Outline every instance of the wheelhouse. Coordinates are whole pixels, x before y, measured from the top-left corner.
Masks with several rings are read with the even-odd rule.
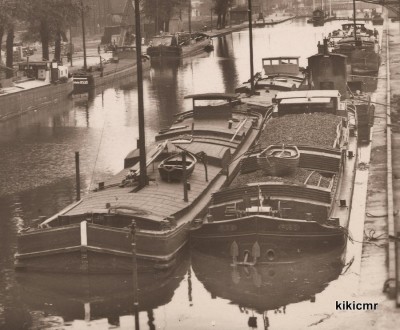
[[[299,72],[299,56],[287,56],[285,57],[268,57],[262,59],[262,66],[266,75],[283,74],[298,76]]]
[[[336,90],[308,90],[306,91],[300,91],[282,92],[278,93],[275,99],[275,105],[273,113],[274,117],[287,115],[288,114],[313,113],[316,112],[321,112],[339,115],[344,108],[344,104],[340,100],[340,93]]]

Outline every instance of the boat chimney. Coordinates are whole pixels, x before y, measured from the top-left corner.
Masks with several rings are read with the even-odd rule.
[[[329,39],[325,38],[323,40],[323,54],[327,56],[328,54],[329,56],[328,44],[328,40]]]
[[[322,46],[319,40],[317,45],[318,53],[318,54],[322,54],[323,52],[323,44]]]

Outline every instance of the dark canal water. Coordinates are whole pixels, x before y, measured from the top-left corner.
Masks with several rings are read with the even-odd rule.
[[[81,157],[82,190],[86,192],[89,188],[122,168],[124,156],[137,145],[137,90],[134,82],[116,82],[114,86],[87,97],[79,97],[51,109],[39,111],[0,124],[0,329],[84,329],[133,328],[133,296],[130,277],[66,277],[57,275],[19,274],[14,272],[13,267],[17,230],[39,216],[50,216],[75,200],[74,152],[79,150]],[[293,325],[304,328],[319,320],[328,303],[334,308],[331,296],[341,290],[346,290],[347,286],[336,280],[343,269],[337,255],[329,255],[321,259],[253,268],[235,268],[224,262],[187,251],[177,267],[165,273],[139,275],[139,316],[141,329],[245,329],[250,328],[293,329]],[[145,76],[144,91],[147,141],[152,141],[156,132],[171,123],[174,114],[189,108],[190,104],[182,99],[187,94],[205,92],[232,92],[239,83],[248,79],[248,30],[214,40],[215,51],[209,54],[173,63],[156,64]],[[301,55],[301,65],[306,67],[306,57],[315,53],[317,43],[324,35],[339,27],[341,21],[314,28],[301,19],[272,27],[254,29],[255,59],[255,70],[260,71],[262,56]]]

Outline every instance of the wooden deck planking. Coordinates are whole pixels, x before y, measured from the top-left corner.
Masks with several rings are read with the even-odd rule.
[[[188,202],[183,201],[183,184],[179,182],[169,182],[162,181],[158,171],[158,161],[147,167],[147,174],[151,180],[149,184],[137,193],[132,192],[134,186],[119,187],[119,186],[128,173],[129,169],[122,170],[104,183],[105,189],[93,192],[84,197],[81,203],[66,212],[65,215],[75,215],[89,213],[97,209],[104,209],[108,203],[112,207],[120,208],[120,213],[124,213],[124,207],[127,214],[140,214],[152,219],[161,220],[191,205],[194,199],[200,198],[200,204],[195,206],[185,215],[180,219],[180,223],[190,221],[190,217],[194,215],[207,205],[206,199],[211,197],[211,193],[216,191],[226,182],[226,176],[220,176],[211,188],[207,189],[210,181],[214,180],[221,171],[221,167],[208,164],[207,166],[209,183],[205,181],[205,171],[204,166],[199,160],[192,174],[188,179],[190,186],[188,193]],[[189,144],[182,143],[177,145],[193,153],[203,151],[210,156],[221,159],[229,148],[233,155],[241,142],[241,136],[245,133],[250,133],[243,146],[243,150],[247,150],[259,131],[251,131],[253,123],[252,115],[234,113],[233,117],[237,119],[229,129],[227,119],[205,120],[195,120],[194,136],[203,141],[194,141]],[[176,137],[183,133],[187,135],[194,118],[187,118],[173,126],[184,128],[171,131]],[[235,160],[230,166],[230,173],[238,164],[240,160]],[[159,135],[160,138],[168,139],[168,133]],[[239,106],[242,111],[247,110],[247,105]],[[227,136],[221,136],[220,133],[228,133]],[[202,131],[197,136],[195,130]],[[182,151],[176,147],[177,152]],[[210,141],[214,138],[216,142]],[[235,135],[235,139],[230,141]],[[247,119],[243,125],[242,122]]]
[[[157,169],[153,171],[149,171],[149,174],[156,177],[156,181],[151,181],[149,185],[144,188],[138,193],[131,192],[134,187],[112,187],[92,193],[84,197],[82,202],[65,215],[75,215],[90,212],[96,209],[104,209],[107,202],[113,207],[122,206],[136,208],[141,211],[151,214],[161,220],[187,206],[204,191],[208,184],[205,180],[205,174],[204,167],[201,163],[196,165],[194,172],[188,179],[192,188],[188,192],[189,202],[183,202],[183,185],[179,182],[173,182],[169,183],[161,180]],[[208,165],[208,177],[210,182],[221,170],[221,168]],[[128,170],[119,172],[119,174],[128,172]]]
[[[192,145],[190,144],[178,144],[181,148],[186,150],[194,154],[198,153],[203,151],[204,152],[209,156],[215,157],[221,159],[225,151],[225,150],[229,149],[234,150],[234,148],[231,149],[231,148],[219,145],[214,144],[196,142],[196,143]]]

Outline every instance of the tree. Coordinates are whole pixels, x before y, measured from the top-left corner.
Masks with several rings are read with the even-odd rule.
[[[4,35],[6,31],[9,20],[10,22],[9,12],[7,4],[5,0],[1,0],[0,3],[0,48],[1,48],[3,40]],[[1,50],[0,53],[0,64],[2,61],[1,54]]]
[[[59,62],[61,58],[61,41],[66,39],[66,31],[70,25],[76,22],[79,17],[82,10],[85,11],[87,8],[82,0],[24,0],[24,3],[27,9],[27,14],[25,15],[25,19],[28,24],[29,35],[27,36],[33,41],[40,40],[42,45],[42,58],[48,60],[49,58],[49,46],[50,42],[55,41],[55,54],[54,58]]]
[[[6,66],[10,69],[12,69],[13,65],[13,57],[14,35],[14,25],[18,17],[17,13],[20,13],[21,5],[21,0],[7,1],[9,0],[0,0],[0,46],[1,44],[5,33],[6,35]],[[6,77],[10,79],[13,75],[13,71],[11,70],[7,70]],[[1,54],[0,59],[1,61]]]
[[[214,0],[214,11],[217,15],[217,28],[225,28],[226,24],[226,17],[228,10],[231,6],[233,1],[229,0]]]
[[[0,65],[2,62],[2,55],[1,50],[2,42],[5,30],[4,32],[4,26],[0,25]]]
[[[177,9],[182,8],[187,8],[189,7],[184,5],[188,4],[188,0],[144,0],[143,3],[143,9],[145,17],[154,21],[155,25],[155,29],[156,33],[162,30],[168,33],[169,29],[169,22],[175,13]]]
[[[13,55],[14,35],[14,27],[11,23],[8,27],[7,31],[6,46],[6,67],[10,69],[13,67]],[[7,70],[6,77],[10,79],[13,75],[13,71],[11,70]]]

